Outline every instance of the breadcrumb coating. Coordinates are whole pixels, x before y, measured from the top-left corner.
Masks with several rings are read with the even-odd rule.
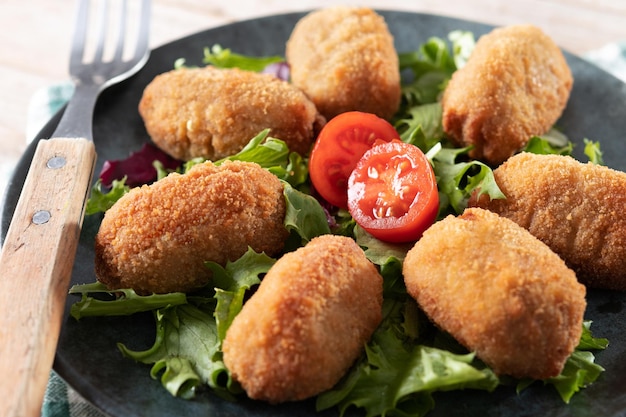
[[[237,153],[255,136],[264,129],[269,128],[271,136],[285,141],[291,150],[302,155],[307,154],[318,131],[325,122],[312,102],[296,87],[271,75],[236,69],[221,69],[208,66],[201,68],[182,68],[158,75],[145,89],[139,105],[139,110],[148,133],[155,144],[165,152],[180,160],[188,160],[198,157],[215,160]]]
[[[228,162],[218,166],[207,162],[196,166],[184,175],[174,173],[152,184],[133,189],[106,212],[96,237],[95,248],[95,269],[97,278],[111,289],[130,288],[141,294],[189,291],[206,284],[210,278],[210,270],[204,266],[205,261],[213,261],[224,266],[227,261],[234,261],[244,254],[249,247],[272,256],[280,253],[288,233],[284,226],[285,206],[282,183],[273,175],[255,163]]]
[[[328,120],[341,113],[354,110],[372,113],[389,120],[399,108],[401,95],[399,66],[393,38],[382,16],[367,8],[340,6],[334,6],[311,12],[299,21],[292,32],[286,46],[286,58],[291,70],[291,79],[294,85],[302,89],[313,101],[319,110]]]
[[[626,173],[590,163],[582,163],[568,156],[521,153],[511,158],[494,171],[496,182],[507,198],[490,201],[487,196],[470,199],[469,205],[488,209],[514,221],[545,243],[575,270],[580,281],[590,287],[620,290],[626,290],[626,218],[623,211],[626,206]]]
[[[514,222],[486,210],[471,207],[458,217],[449,216],[429,228],[406,256],[403,269],[407,290],[433,322],[452,336],[486,363],[498,374],[522,378],[544,379],[560,374],[565,362],[577,345],[581,336],[583,315],[586,307],[585,287],[576,280],[575,273],[554,253],[544,244]]]
[[[530,25],[514,25],[495,29],[479,39],[466,65],[454,73],[443,95],[443,127],[446,134],[459,146],[473,146],[469,156],[497,166],[525,146],[532,136],[546,133],[560,117],[567,103],[573,83],[572,75],[564,56],[556,44],[537,27]]]
[[[373,264],[366,258],[362,249],[350,238],[333,235],[325,235],[313,239],[305,246],[280,258],[265,276],[256,293],[247,301],[227,332],[223,345],[224,362],[234,378],[241,384],[250,398],[276,403],[300,400],[311,397],[334,386],[354,362],[382,319],[382,278]]]

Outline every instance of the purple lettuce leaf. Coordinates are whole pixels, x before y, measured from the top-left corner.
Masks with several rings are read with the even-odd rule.
[[[133,187],[152,182],[157,179],[157,171],[153,165],[155,161],[160,161],[165,170],[174,170],[180,166],[182,162],[173,158],[161,150],[151,143],[146,143],[140,150],[132,153],[126,159],[114,160],[106,160],[103,165],[99,177],[102,183],[106,187],[110,187],[114,180],[120,180],[126,176],[126,185]]]

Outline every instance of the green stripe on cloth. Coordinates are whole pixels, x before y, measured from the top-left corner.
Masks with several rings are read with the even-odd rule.
[[[55,372],[51,371],[48,385],[46,390],[42,407],[42,417],[108,417],[83,398],[75,391],[65,383],[61,377]]]
[[[63,380],[52,370],[44,399],[42,410],[42,416],[66,417],[70,417],[70,413],[67,390],[67,386]]]

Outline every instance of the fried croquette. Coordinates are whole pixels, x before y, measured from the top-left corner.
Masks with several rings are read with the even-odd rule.
[[[313,101],[322,115],[329,119],[341,113],[354,110],[372,113],[389,120],[399,108],[401,95],[398,59],[393,39],[383,18],[371,9],[342,6],[335,6],[311,12],[299,21],[294,28],[286,45],[286,59],[290,66],[292,83],[303,90]]]
[[[246,252],[249,247],[272,256],[281,252],[288,233],[284,226],[285,206],[282,183],[275,176],[255,163],[227,162],[219,166],[207,162],[195,166],[184,175],[174,173],[152,184],[133,189],[119,200],[106,212],[96,237],[95,248],[95,268],[97,279],[111,289],[130,288],[141,294],[190,291],[207,283],[211,275],[204,263],[210,260],[222,265],[229,261],[234,261]]]
[[[303,155],[307,153],[318,131],[325,122],[312,102],[296,87],[271,75],[235,69],[220,69],[208,66],[203,68],[179,69],[158,75],[145,89],[139,105],[139,111],[144,121],[147,132],[156,145],[174,158],[185,161],[198,157],[215,160],[237,153],[255,136],[262,130],[269,128],[271,136],[285,141],[291,150]]]
[[[572,74],[561,51],[554,42],[537,27],[530,25],[516,25],[496,29],[479,39],[466,65],[454,73],[442,97],[444,132],[459,146],[473,145],[470,156],[496,166],[525,146],[531,136],[545,134],[555,123],[563,112],[569,97],[573,82]]]
[[[325,235],[313,239],[305,246],[280,258],[267,273],[255,294],[247,301],[227,332],[223,345],[223,360],[235,380],[239,381],[250,398],[276,403],[300,400],[311,397],[334,386],[358,357],[366,343],[382,320],[382,278],[375,267],[365,256],[361,248],[350,238],[332,235]]]
[[[576,280],[575,273],[547,246],[513,222],[486,210],[471,207],[458,217],[450,216],[432,226],[408,253],[404,261],[403,270],[407,290],[436,325],[450,334],[492,368],[497,374],[523,378],[542,379],[559,375],[565,362],[577,345],[581,336],[583,315],[586,307],[585,287]]]
[[[580,162],[568,156],[521,153],[511,158],[494,171],[496,182],[507,198],[490,201],[487,196],[470,199],[469,205],[488,209],[514,221],[546,244],[563,259],[577,274],[578,280],[590,287],[626,290],[626,218],[623,213],[626,206],[626,174],[603,166]]]

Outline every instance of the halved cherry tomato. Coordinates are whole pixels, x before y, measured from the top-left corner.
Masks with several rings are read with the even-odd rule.
[[[352,171],[364,153],[371,148],[375,141],[380,140],[387,142],[399,137],[394,127],[387,121],[373,114],[354,111],[340,114],[330,120],[322,129],[311,152],[309,163],[309,175],[315,189],[325,200],[334,205],[343,208],[347,208],[347,189],[348,179]]]
[[[364,154],[349,178],[348,193],[348,208],[356,223],[375,237],[388,242],[406,242],[418,240],[422,234],[435,220],[438,212],[439,200],[436,179],[432,166],[422,151],[418,147],[397,140],[387,143],[377,144]]]

